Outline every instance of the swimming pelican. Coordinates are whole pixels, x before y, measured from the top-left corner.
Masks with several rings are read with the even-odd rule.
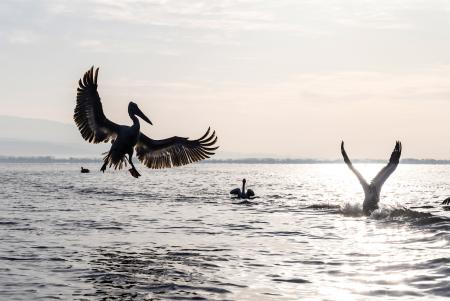
[[[355,174],[362,186],[364,191],[365,197],[363,205],[363,210],[366,215],[370,215],[372,211],[378,208],[378,204],[382,185],[395,170],[399,163],[400,155],[401,157],[402,146],[400,141],[396,141],[395,147],[391,155],[389,162],[375,177],[369,184],[366,181],[362,176],[353,166],[344,148],[344,143],[342,140],[341,147],[341,152],[343,156],[345,162],[352,172]]]
[[[81,167],[81,173],[89,173],[90,171],[91,170]]]
[[[107,119],[104,114],[97,88],[98,68],[94,71],[94,67],[90,68],[79,81],[79,86],[77,90],[77,103],[74,112],[74,120],[82,136],[86,141],[94,143],[107,142],[111,140],[111,148],[106,154],[101,171],[105,171],[107,166],[121,169],[123,165],[127,166],[127,161],[131,165],[130,174],[137,179],[140,175],[131,160],[135,149],[138,159],[149,168],[158,169],[184,165],[208,158],[219,146],[213,147],[217,140],[214,132],[210,135],[210,128],[201,138],[194,140],[176,136],[161,140],[154,140],[140,132],[140,123],[136,115],[152,125],[150,121],[133,101],[128,104],[128,113],[133,122],[132,126],[119,125]]]
[[[248,189],[246,192],[245,189],[246,180],[245,177],[242,181],[242,190],[238,188],[236,188],[230,191],[230,194],[234,195],[238,198],[246,199],[250,199],[256,195],[252,189]]]

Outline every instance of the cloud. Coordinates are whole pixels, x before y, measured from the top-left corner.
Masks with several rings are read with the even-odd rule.
[[[192,0],[188,1],[166,0],[105,0],[73,1],[45,0],[45,4],[49,22],[70,20],[71,24],[79,24],[80,31],[70,31],[74,40],[85,39],[102,41],[103,45],[84,45],[83,51],[112,52],[115,48],[120,52],[130,51],[121,46],[127,42],[130,50],[146,47],[151,44],[153,49],[146,48],[161,56],[177,56],[188,51],[179,51],[180,47],[202,47],[206,45],[235,49],[250,44],[268,45],[267,49],[271,47],[269,39],[275,37],[282,44],[297,43],[297,47],[302,43],[325,43],[331,39],[347,41],[353,37],[369,40],[391,39],[395,44],[405,40],[405,30],[411,35],[411,39],[419,39],[420,32],[445,35],[446,28],[435,24],[433,20],[429,20],[430,16],[449,13],[442,2],[418,0],[413,2],[404,0],[390,0],[370,1],[348,0],[343,1],[331,0],[318,1],[302,0],[265,1],[261,0]],[[385,32],[374,34],[373,30]],[[161,46],[161,49],[155,49],[155,45]],[[309,41],[300,41],[306,37]],[[85,34],[80,39],[79,34]]]
[[[269,107],[278,106],[282,104],[294,107],[311,106],[325,107],[331,104],[335,106],[358,104],[378,104],[383,106],[396,103],[403,105],[415,105],[419,106],[435,103],[448,102],[450,91],[450,66],[445,66],[438,68],[428,68],[405,72],[349,71],[310,73],[299,74],[291,77],[263,84],[259,82],[246,82],[227,80],[218,81],[212,80],[186,80],[168,81],[136,80],[129,78],[118,78],[104,84],[119,90],[134,91],[135,95],[145,99],[151,95],[152,99],[160,100],[169,99],[183,104],[190,103],[197,103],[209,106],[237,106],[244,103],[249,107],[259,108],[265,110]]]
[[[269,7],[266,6],[264,1],[220,0],[198,0],[186,1],[164,0],[93,0],[88,2],[74,2],[70,3],[57,1],[47,3],[48,13],[59,14],[69,13],[92,18],[97,20],[129,23],[161,27],[208,30],[241,31],[265,30],[280,31],[303,31],[302,27],[294,23],[278,20]]]
[[[242,30],[270,29],[279,26],[279,24],[271,24],[273,18],[269,12],[250,10],[239,10],[233,6],[223,5],[222,1],[213,1],[209,2],[199,1],[181,2],[183,1],[152,1],[148,2],[126,1],[98,1],[93,10],[93,17],[102,20],[108,20],[150,25],[162,27],[170,27],[213,30],[218,29],[229,31]]]
[[[7,40],[12,44],[21,44],[25,45],[34,43],[38,41],[39,37],[37,34],[31,31],[25,30],[14,30],[11,32],[7,33]]]
[[[83,40],[79,42],[78,45],[83,48],[97,49],[101,49],[103,47],[103,43],[101,41],[97,40]]]
[[[66,2],[68,1],[54,0],[48,0],[44,2],[44,5],[47,10],[48,11],[53,14],[66,14],[71,12],[71,10],[69,7],[69,3]]]
[[[366,102],[372,103],[400,101],[419,102],[448,101],[448,95],[450,95],[450,87],[448,83],[450,80],[450,66],[445,66],[438,68],[428,68],[411,70],[400,72],[352,71],[327,72],[298,75],[285,83],[278,84],[278,90],[291,91],[292,94],[297,95],[297,99],[315,102],[335,102],[339,103]]]
[[[97,53],[129,53],[133,54],[140,53],[146,51],[137,47],[133,47],[133,45],[124,44],[117,40],[105,40],[105,41],[97,39],[83,39],[75,44],[84,51],[92,52]]]

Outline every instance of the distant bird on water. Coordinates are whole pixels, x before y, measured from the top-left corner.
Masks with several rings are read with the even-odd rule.
[[[111,140],[111,148],[104,158],[104,163],[100,170],[104,172],[107,167],[114,166],[115,169],[121,169],[128,162],[131,166],[130,172],[133,177],[137,178],[141,175],[136,169],[132,161],[134,151],[141,162],[149,168],[158,169],[184,165],[209,158],[218,147],[213,145],[218,141],[214,131],[211,135],[209,129],[201,138],[194,140],[176,136],[161,140],[154,140],[140,132],[140,123],[137,116],[152,125],[151,121],[144,114],[133,101],[128,104],[128,113],[133,122],[133,126],[119,125],[109,120],[105,116],[97,89],[98,67],[95,71],[93,66],[79,81],[79,86],[77,90],[77,103],[74,112],[74,120],[82,136],[86,141],[94,143],[107,142]]]
[[[89,173],[90,171],[91,170],[81,167],[81,173]]]
[[[230,195],[231,194],[238,198],[243,199],[249,199],[255,196],[255,194],[253,190],[252,189],[248,189],[246,192],[245,189],[246,180],[245,177],[242,181],[242,190],[238,188],[236,188],[230,191]]]
[[[389,162],[375,177],[369,184],[366,181],[362,176],[353,166],[344,148],[344,143],[342,140],[341,147],[341,152],[343,156],[345,162],[352,172],[355,174],[362,186],[364,191],[365,197],[363,204],[363,210],[366,215],[370,215],[372,211],[378,208],[378,204],[380,196],[381,188],[384,183],[388,178],[396,169],[400,158],[402,149],[402,145],[400,141],[396,141],[395,147],[391,155]]]

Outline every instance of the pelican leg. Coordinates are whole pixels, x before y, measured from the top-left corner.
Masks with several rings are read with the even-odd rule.
[[[136,169],[132,161],[132,156],[133,155],[129,154],[128,160],[132,168],[128,170],[133,177],[137,178],[141,176],[141,175]]]

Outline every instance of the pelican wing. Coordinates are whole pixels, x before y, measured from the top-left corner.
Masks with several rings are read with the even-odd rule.
[[[149,168],[158,169],[184,165],[205,159],[214,154],[214,152],[218,147],[212,146],[218,141],[214,131],[211,135],[209,127],[207,131],[201,138],[194,140],[190,140],[186,138],[176,136],[161,140],[154,140],[141,133],[136,148],[136,154],[139,160]]]
[[[94,71],[94,67],[90,68],[79,81],[79,86],[77,90],[77,103],[74,112],[74,120],[82,136],[86,141],[94,143],[107,142],[111,139],[115,139],[118,135],[119,127],[116,123],[110,121],[104,114],[100,98],[97,89],[98,68]]]
[[[399,163],[400,155],[401,157],[402,146],[400,141],[396,141],[396,144],[389,161],[387,165],[379,172],[371,182],[371,184],[380,187],[395,170],[396,168]]]
[[[241,194],[241,190],[238,188],[236,188],[232,190],[231,189],[230,194],[235,195],[240,195]]]
[[[352,172],[354,173],[365,190],[368,185],[366,181],[363,177],[353,166],[344,148],[344,141],[342,141],[341,144],[341,152],[343,156],[344,160],[344,161]]]

